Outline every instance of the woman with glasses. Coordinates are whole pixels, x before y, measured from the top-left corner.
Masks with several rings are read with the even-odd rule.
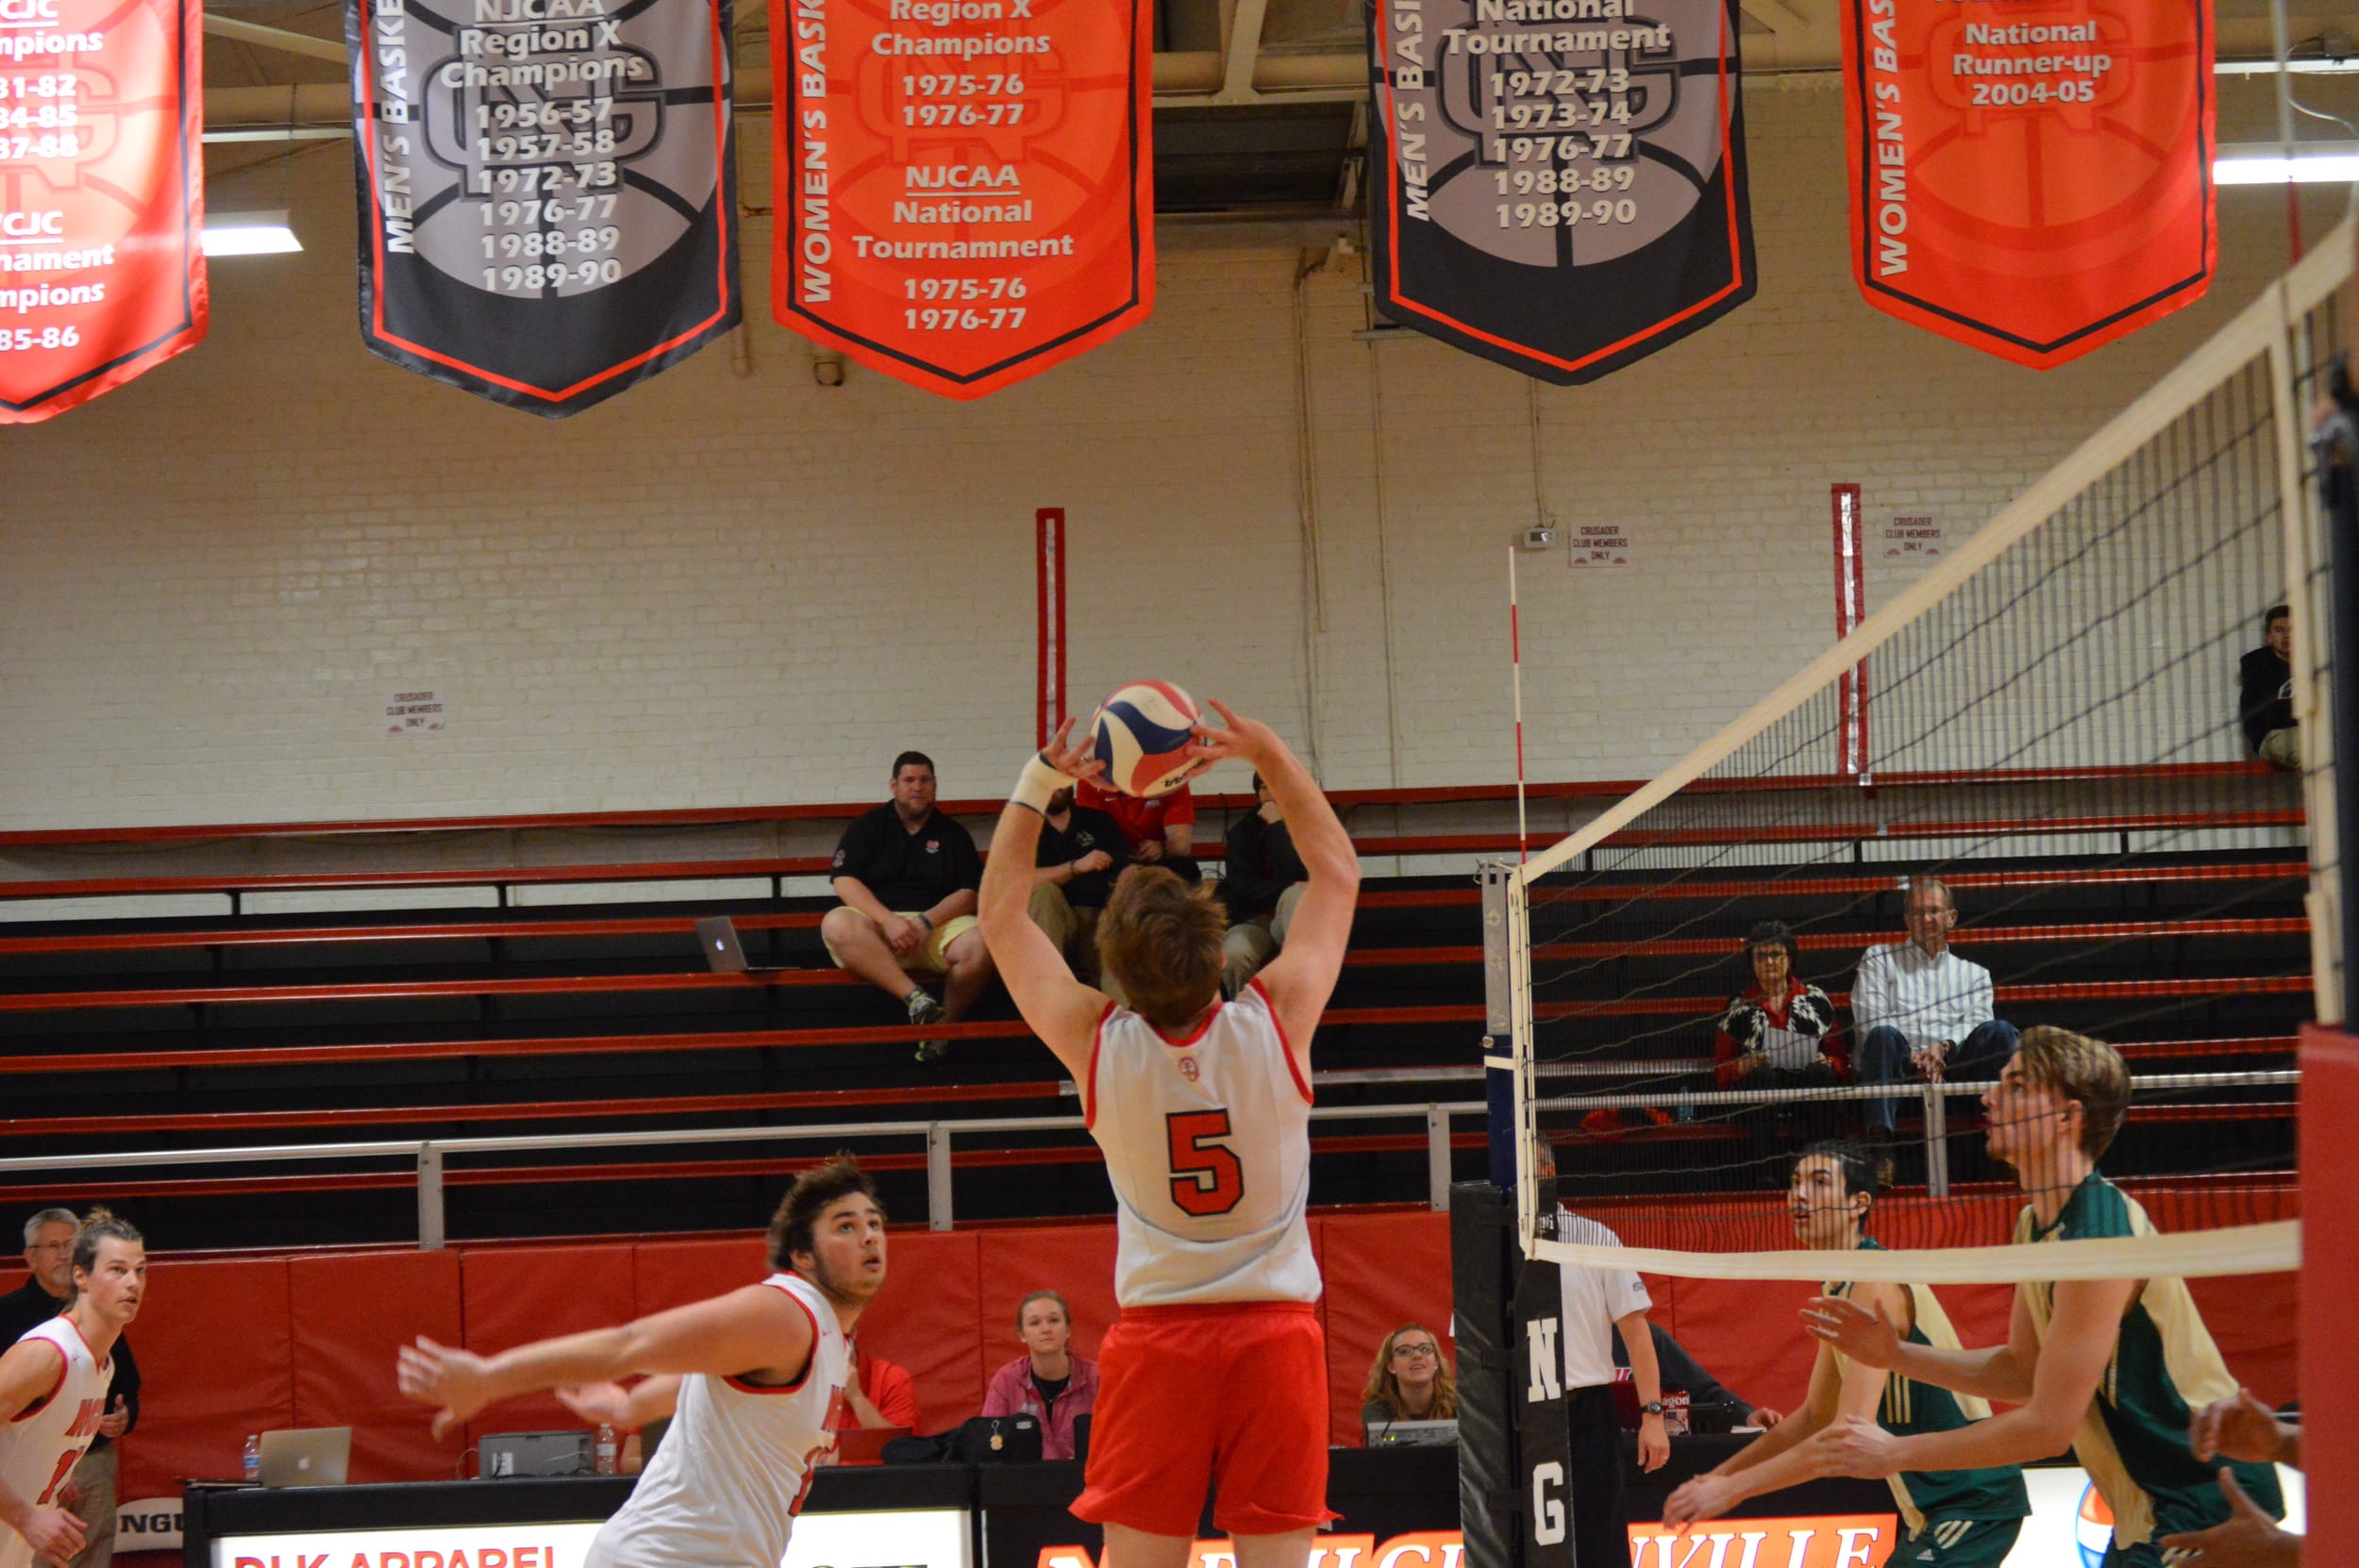
[[[1380,1347],[1364,1389],[1364,1439],[1372,1444],[1396,1422],[1456,1419],[1457,1406],[1454,1375],[1442,1354],[1435,1335],[1414,1322],[1391,1332]]]

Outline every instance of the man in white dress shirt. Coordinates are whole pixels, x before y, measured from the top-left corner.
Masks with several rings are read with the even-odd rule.
[[[1949,936],[1958,918],[1949,888],[1935,877],[1916,877],[1905,896],[1906,941],[1871,947],[1860,964],[1850,999],[1857,1033],[1856,1067],[1862,1083],[1994,1079],[2015,1051],[2018,1030],[1993,1015],[1993,982],[1988,971],[1949,950]],[[1895,1126],[1896,1099],[1866,1100],[1869,1133],[1889,1139]]]

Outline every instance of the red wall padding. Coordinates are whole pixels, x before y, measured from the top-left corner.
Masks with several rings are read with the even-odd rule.
[[[125,1497],[172,1493],[179,1476],[235,1476],[246,1433],[295,1425],[355,1426],[355,1479],[436,1478],[454,1475],[465,1444],[430,1440],[426,1410],[401,1400],[393,1388],[394,1348],[418,1332],[491,1352],[536,1337],[602,1326],[696,1300],[767,1272],[761,1237],[159,1263],[133,1335],[145,1380],[142,1426],[125,1445]],[[862,1348],[909,1367],[918,1388],[924,1430],[941,1431],[978,1411],[989,1373],[1020,1353],[1012,1325],[1015,1303],[1032,1288],[1058,1289],[1073,1305],[1078,1350],[1095,1355],[1114,1315],[1111,1223],[937,1232],[895,1229],[891,1238],[892,1281],[861,1329]],[[1359,1391],[1382,1335],[1413,1319],[1449,1339],[1450,1286],[1447,1216],[1405,1212],[1329,1216],[1312,1222],[1326,1277],[1331,1428],[1336,1442],[1357,1442]],[[1805,1393],[1811,1352],[1795,1317],[1811,1286],[1648,1278],[1659,1318],[1702,1363],[1748,1396],[1790,1412]],[[2195,1281],[2195,1295],[2234,1372],[2271,1402],[2294,1396],[2295,1276]],[[1941,1287],[1940,1294],[1967,1344],[1993,1343],[2006,1332],[2010,1293],[2004,1286]],[[468,1434],[573,1425],[545,1395],[485,1411]]]

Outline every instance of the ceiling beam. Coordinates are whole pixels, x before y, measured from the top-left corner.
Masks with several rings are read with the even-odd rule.
[[[1797,34],[1809,30],[1810,20],[1783,0],[1740,0],[1740,8],[1745,14],[1780,35]]]
[[[1224,48],[1223,82],[1214,101],[1225,105],[1258,102],[1255,80],[1268,0],[1233,0],[1229,28]]]
[[[344,64],[349,59],[345,43],[209,13],[204,16],[203,25],[206,32],[259,47]]]

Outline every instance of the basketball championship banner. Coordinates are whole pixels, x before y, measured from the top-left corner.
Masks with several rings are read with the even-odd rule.
[[[777,189],[772,300],[778,322],[870,367],[946,397],[977,399],[1088,350],[1147,319],[1154,297],[1151,155],[1151,22],[1146,0],[772,0]]]
[[[0,425],[41,422],[111,391],[203,340],[209,324],[207,275],[202,249],[201,37],[198,0],[0,0]]]
[[[1942,0],[1845,0],[1843,32],[1852,266],[1866,301],[1897,318],[2033,369],[2062,364],[2201,298],[2215,269],[2213,30],[2210,0],[2157,0],[2131,7],[2092,0],[2038,0],[1999,9]]]
[[[1372,209],[1377,302],[1387,317],[1465,350],[1560,385],[1593,381],[1704,326],[1749,299],[1756,289],[1742,125],[1737,0],[1369,0]]]
[[[353,64],[360,325],[369,350],[394,363],[494,401],[555,419],[577,413],[684,359],[740,322],[729,0],[350,0],[346,25]]]

